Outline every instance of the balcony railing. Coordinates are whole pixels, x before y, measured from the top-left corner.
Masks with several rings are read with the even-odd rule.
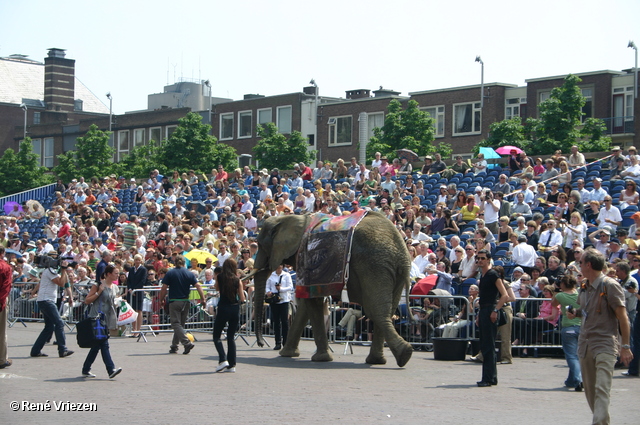
[[[631,134],[635,133],[634,122],[634,116],[624,116],[622,117],[618,117],[606,118],[602,119],[604,122],[606,127],[605,134]]]

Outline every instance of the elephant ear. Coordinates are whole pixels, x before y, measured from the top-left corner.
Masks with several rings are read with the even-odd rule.
[[[294,256],[298,250],[301,239],[309,220],[308,215],[290,215],[267,219],[258,239],[259,249],[255,264],[255,268],[262,268],[267,267],[271,270],[274,270],[287,259]]]

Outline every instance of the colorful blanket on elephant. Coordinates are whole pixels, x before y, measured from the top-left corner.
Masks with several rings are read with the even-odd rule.
[[[367,210],[362,210],[352,215],[335,217],[327,214],[314,214],[303,236],[297,255],[297,267],[296,298],[313,298],[339,295],[347,279],[353,231],[366,214]]]

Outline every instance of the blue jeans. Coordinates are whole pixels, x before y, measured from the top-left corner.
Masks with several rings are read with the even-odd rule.
[[[59,354],[62,354],[67,351],[64,329],[64,323],[61,318],[58,309],[53,301],[38,301],[37,303],[38,307],[44,318],[44,328],[38,337],[31,350],[31,356],[35,356],[39,354],[54,332],[55,332],[56,340],[58,347]]]
[[[575,387],[582,382],[582,378],[580,364],[577,352],[578,348],[578,341],[580,333],[580,326],[570,326],[568,327],[563,327],[561,332],[562,336],[562,346],[565,354],[565,358],[569,368],[569,375],[565,382],[565,386],[570,387]]]
[[[109,375],[114,371],[115,367],[110,354],[109,345],[108,339],[103,339],[99,344],[92,347],[89,352],[87,356],[83,365],[82,372],[84,374],[89,373],[92,365],[96,358],[99,351],[101,352],[102,358],[104,363],[106,367],[107,372]]]
[[[236,366],[236,353],[235,334],[238,328],[239,320],[239,314],[240,310],[238,304],[231,305],[229,304],[219,304],[217,314],[214,320],[213,331],[213,341],[219,356],[219,364],[227,360],[230,368]],[[228,352],[225,353],[223,345],[220,339],[224,327],[228,322],[227,339]]]
[[[639,365],[640,363],[640,314],[636,314],[633,325],[632,352],[634,357],[629,366],[628,372],[632,375],[638,375],[640,371]]]

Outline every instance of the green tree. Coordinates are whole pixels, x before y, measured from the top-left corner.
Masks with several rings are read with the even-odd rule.
[[[474,150],[481,146],[498,148],[499,146],[510,145],[518,146],[533,155],[542,155],[551,154],[557,150],[567,153],[575,143],[582,152],[603,151],[608,151],[611,143],[610,137],[604,136],[605,126],[603,121],[599,119],[589,118],[581,122],[584,115],[582,109],[586,102],[578,85],[582,80],[574,75],[568,75],[561,86],[553,89],[548,99],[538,105],[539,111],[539,118],[527,118],[525,125],[517,118],[492,124],[490,137],[480,143]]]
[[[227,169],[237,168],[237,157],[236,150],[232,147],[222,143],[218,143],[216,138],[209,134],[212,126],[202,123],[202,118],[198,113],[190,112],[179,120],[178,126],[169,139],[165,141],[160,145],[157,156],[153,158],[157,163],[162,164],[169,170],[183,170],[192,169],[201,173],[208,173],[220,163]]]
[[[0,188],[0,195],[4,196],[20,192],[48,184],[53,182],[53,176],[46,174],[47,168],[39,166],[38,156],[33,151],[31,139],[28,137],[21,142],[17,153],[11,148],[6,150],[0,160],[0,181],[2,181]]]
[[[374,135],[367,144],[366,153],[368,160],[373,159],[376,151],[390,158],[397,157],[396,151],[400,149],[409,149],[421,156],[439,152],[445,157],[451,156],[451,146],[446,143],[434,144],[435,120],[427,113],[419,109],[419,105],[414,99],[408,102],[405,110],[399,100],[393,98],[388,106],[384,124],[382,128],[374,128]]]
[[[83,177],[86,179],[93,177],[100,177],[114,173],[116,168],[113,162],[113,158],[115,151],[109,144],[109,133],[101,130],[93,123],[85,135],[76,139],[76,150],[68,152],[58,155],[59,165],[54,168],[54,172],[58,177],[67,182],[74,178]]]
[[[303,162],[307,164],[311,163],[314,157],[314,153],[307,150],[308,145],[307,139],[303,137],[301,133],[294,130],[288,138],[279,132],[274,122],[266,124],[257,126],[257,133],[260,138],[253,148],[255,155],[255,159],[259,161],[261,167],[269,169],[275,168],[284,169],[291,169],[296,163]]]
[[[496,148],[509,145],[522,148],[527,141],[527,138],[524,126],[520,117],[515,117],[510,119],[506,119],[501,121],[492,123],[490,126],[489,137],[478,144],[471,150],[475,154],[479,153],[479,147],[489,147]]]
[[[166,169],[163,164],[158,162],[159,158],[158,154],[161,145],[152,139],[148,144],[134,147],[117,165],[118,170],[115,174],[121,175],[127,178],[138,178],[147,176],[155,169]],[[180,168],[185,171],[189,166]]]

